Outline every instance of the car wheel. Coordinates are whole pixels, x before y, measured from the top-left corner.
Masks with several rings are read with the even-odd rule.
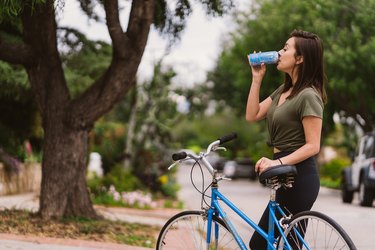
[[[345,203],[351,203],[353,199],[353,197],[354,191],[350,191],[348,185],[345,180],[345,178],[343,175],[341,182],[341,193],[342,201]]]
[[[255,181],[257,179],[257,175],[254,168],[253,170],[252,168],[250,175],[250,179],[251,181]]]
[[[361,180],[359,191],[359,195],[360,205],[363,206],[370,207],[372,206],[373,198],[373,193],[371,189],[366,186],[363,180]]]

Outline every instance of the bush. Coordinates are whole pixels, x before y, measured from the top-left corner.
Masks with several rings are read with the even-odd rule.
[[[177,197],[177,192],[179,191],[180,187],[177,183],[172,183],[171,182],[161,185],[161,190],[164,195],[171,198],[176,199]]]
[[[343,158],[336,158],[326,163],[321,167],[320,172],[321,179],[323,184],[333,188],[339,188],[340,184],[341,173],[343,169],[350,165],[350,159],[345,157],[341,157]]]
[[[113,167],[122,162],[123,158],[125,132],[125,128],[122,123],[98,121],[90,134],[90,152],[97,152],[101,155],[102,165],[104,172],[107,173],[111,171]]]
[[[91,192],[93,194],[97,196],[103,194],[107,190],[109,190],[110,186],[113,185],[115,189],[121,192],[132,191],[145,188],[143,186],[137,177],[132,174],[130,170],[125,170],[121,165],[117,165],[107,174],[101,178],[97,176],[95,176],[87,180],[87,185]]]
[[[123,166],[121,165],[116,165],[103,179],[103,183],[107,188],[111,186],[112,184],[119,192],[128,191],[132,191],[140,189],[144,189],[144,186],[142,185],[140,180],[134,175],[132,173],[130,170],[125,170]]]
[[[129,171],[124,170],[122,166],[118,165],[112,169],[109,173],[102,178],[95,176],[91,178],[87,181],[87,185],[91,192],[91,196],[93,203],[106,205],[113,206],[120,206],[140,208],[148,208],[155,207],[156,203],[153,202],[150,194],[145,192],[133,190],[140,190],[145,189],[141,184],[138,178],[136,177]]]
[[[120,206],[140,208],[152,208],[157,205],[153,201],[150,193],[146,192],[147,188],[144,187],[138,178],[129,171],[124,169],[121,165],[117,165],[107,174],[101,178],[95,175],[87,180],[87,185],[90,190],[93,203],[112,206]],[[177,184],[175,179],[171,177],[173,174],[173,170],[170,176],[166,175],[161,176],[158,181],[161,187],[161,193],[154,193],[153,195],[163,194],[163,200],[165,197],[173,199],[172,203],[174,207],[181,206],[174,201],[177,197],[177,193],[179,189],[179,185]]]

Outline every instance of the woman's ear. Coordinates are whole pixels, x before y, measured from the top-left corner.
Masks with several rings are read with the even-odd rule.
[[[296,63],[297,65],[302,63],[303,61],[303,56],[297,56],[296,59]]]

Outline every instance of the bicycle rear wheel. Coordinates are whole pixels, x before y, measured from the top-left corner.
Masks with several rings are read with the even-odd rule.
[[[228,231],[223,221],[214,215],[212,222],[211,237],[211,243],[208,249],[206,244],[207,226],[207,215],[202,211],[185,211],[175,215],[170,219],[169,219],[160,232],[157,242],[156,250],[170,250],[174,249],[183,250],[187,249],[194,250],[212,249],[219,250],[240,249],[232,234]],[[215,225],[217,225],[218,231],[218,237],[216,241],[215,237]]]
[[[319,212],[313,211],[307,211],[296,214],[292,217],[288,227],[284,232],[287,239],[293,250],[296,249],[306,249],[315,250],[326,249],[333,250],[337,249],[344,250],[356,250],[356,247],[348,235],[339,224],[329,217]],[[281,237],[278,249],[285,249],[283,241]]]

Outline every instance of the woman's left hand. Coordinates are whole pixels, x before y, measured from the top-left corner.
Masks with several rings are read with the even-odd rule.
[[[273,166],[280,165],[278,160],[272,160],[265,157],[263,157],[257,161],[255,167],[255,171],[260,174],[268,168]]]

